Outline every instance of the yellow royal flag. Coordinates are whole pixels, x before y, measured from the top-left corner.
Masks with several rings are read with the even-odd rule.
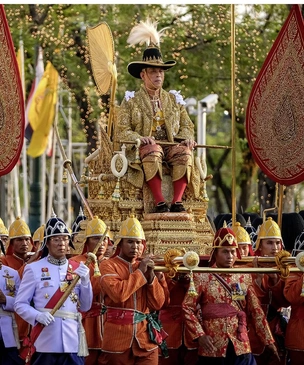
[[[33,130],[33,134],[27,151],[27,154],[32,157],[37,157],[43,154],[48,144],[48,136],[54,120],[57,98],[58,72],[48,60],[44,73],[34,94],[32,100],[29,110],[28,115],[29,122]]]

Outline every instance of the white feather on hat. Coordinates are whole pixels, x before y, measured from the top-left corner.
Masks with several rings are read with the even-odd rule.
[[[166,27],[159,31],[157,31],[157,26],[158,22],[153,22],[149,19],[148,18],[146,22],[142,21],[137,25],[134,26],[131,30],[128,38],[127,41],[130,45],[143,44],[145,41],[148,47],[152,42],[155,46],[159,46],[161,41],[161,37],[164,35],[164,31],[169,27]]]

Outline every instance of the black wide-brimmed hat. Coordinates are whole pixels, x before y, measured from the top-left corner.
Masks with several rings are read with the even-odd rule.
[[[131,45],[146,43],[148,47],[143,51],[143,56],[141,61],[134,61],[128,64],[127,68],[129,73],[134,77],[140,79],[140,74],[142,70],[148,67],[155,67],[167,70],[176,65],[176,61],[172,60],[164,62],[162,56],[160,49],[160,40],[163,35],[165,28],[158,32],[156,27],[157,23],[152,23],[149,19],[145,22],[141,22],[137,25],[133,27],[128,38],[127,42]]]

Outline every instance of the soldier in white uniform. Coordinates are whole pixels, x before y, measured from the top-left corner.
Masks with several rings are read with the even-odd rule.
[[[68,245],[71,244],[70,234],[65,224],[60,218],[52,217],[46,224],[45,228],[42,259],[26,266],[18,295],[15,302],[15,310],[19,315],[33,326],[38,325],[32,329],[31,340],[37,350],[32,359],[32,365],[39,365],[64,364],[75,365],[84,364],[84,356],[88,355],[84,332],[81,322],[81,315],[79,311],[88,311],[92,304],[92,290],[88,267],[83,263],[79,264],[65,258]],[[64,303],[54,315],[49,313],[72,281],[76,274],[80,276],[80,280]],[[38,337],[33,335],[41,323],[44,327]]]
[[[17,271],[0,263],[0,355],[0,365],[21,365],[25,362],[20,358],[18,349],[20,346],[17,325],[14,316],[14,305],[16,294],[19,288],[20,282],[20,278]]]

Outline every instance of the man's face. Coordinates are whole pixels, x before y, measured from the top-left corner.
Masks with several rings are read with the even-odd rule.
[[[245,257],[249,255],[249,244],[238,244],[238,248],[240,253],[242,257]]]
[[[14,245],[13,246],[13,253],[18,256],[23,256],[27,254],[27,252],[29,252],[32,246],[31,243],[31,238],[29,237],[22,236],[20,237],[14,238],[10,244]]]
[[[123,238],[120,243],[120,251],[119,256],[125,260],[129,262],[131,262],[135,260],[138,256],[140,252],[141,244],[142,246],[142,241],[141,239],[129,238]]]
[[[67,252],[67,248],[69,244],[69,237],[65,235],[57,235],[59,236],[54,236],[49,238],[46,245],[49,251],[49,254],[53,257],[57,259],[61,259],[64,258]]]
[[[215,254],[216,266],[220,268],[232,268],[237,256],[236,248],[234,247],[225,247],[221,248],[217,248],[215,252]]]
[[[138,258],[140,258],[142,256],[144,249],[145,246],[144,246],[142,242],[141,243],[139,246],[138,254]]]
[[[276,238],[267,238],[265,239],[261,239],[259,248],[261,252],[261,256],[274,256],[282,249],[281,240]]]
[[[4,235],[0,235],[0,239],[1,239],[5,248],[7,247],[8,240],[8,236]]]
[[[148,68],[143,70],[140,75],[143,80],[145,85],[147,89],[159,89],[162,87],[164,80],[164,70],[160,68],[155,67],[152,68]]]
[[[88,252],[93,252],[96,246],[99,242],[101,238],[101,236],[91,236],[93,237],[88,237],[86,243]],[[105,236],[96,254],[97,257],[102,256],[104,255],[108,245],[108,238],[106,237]]]

